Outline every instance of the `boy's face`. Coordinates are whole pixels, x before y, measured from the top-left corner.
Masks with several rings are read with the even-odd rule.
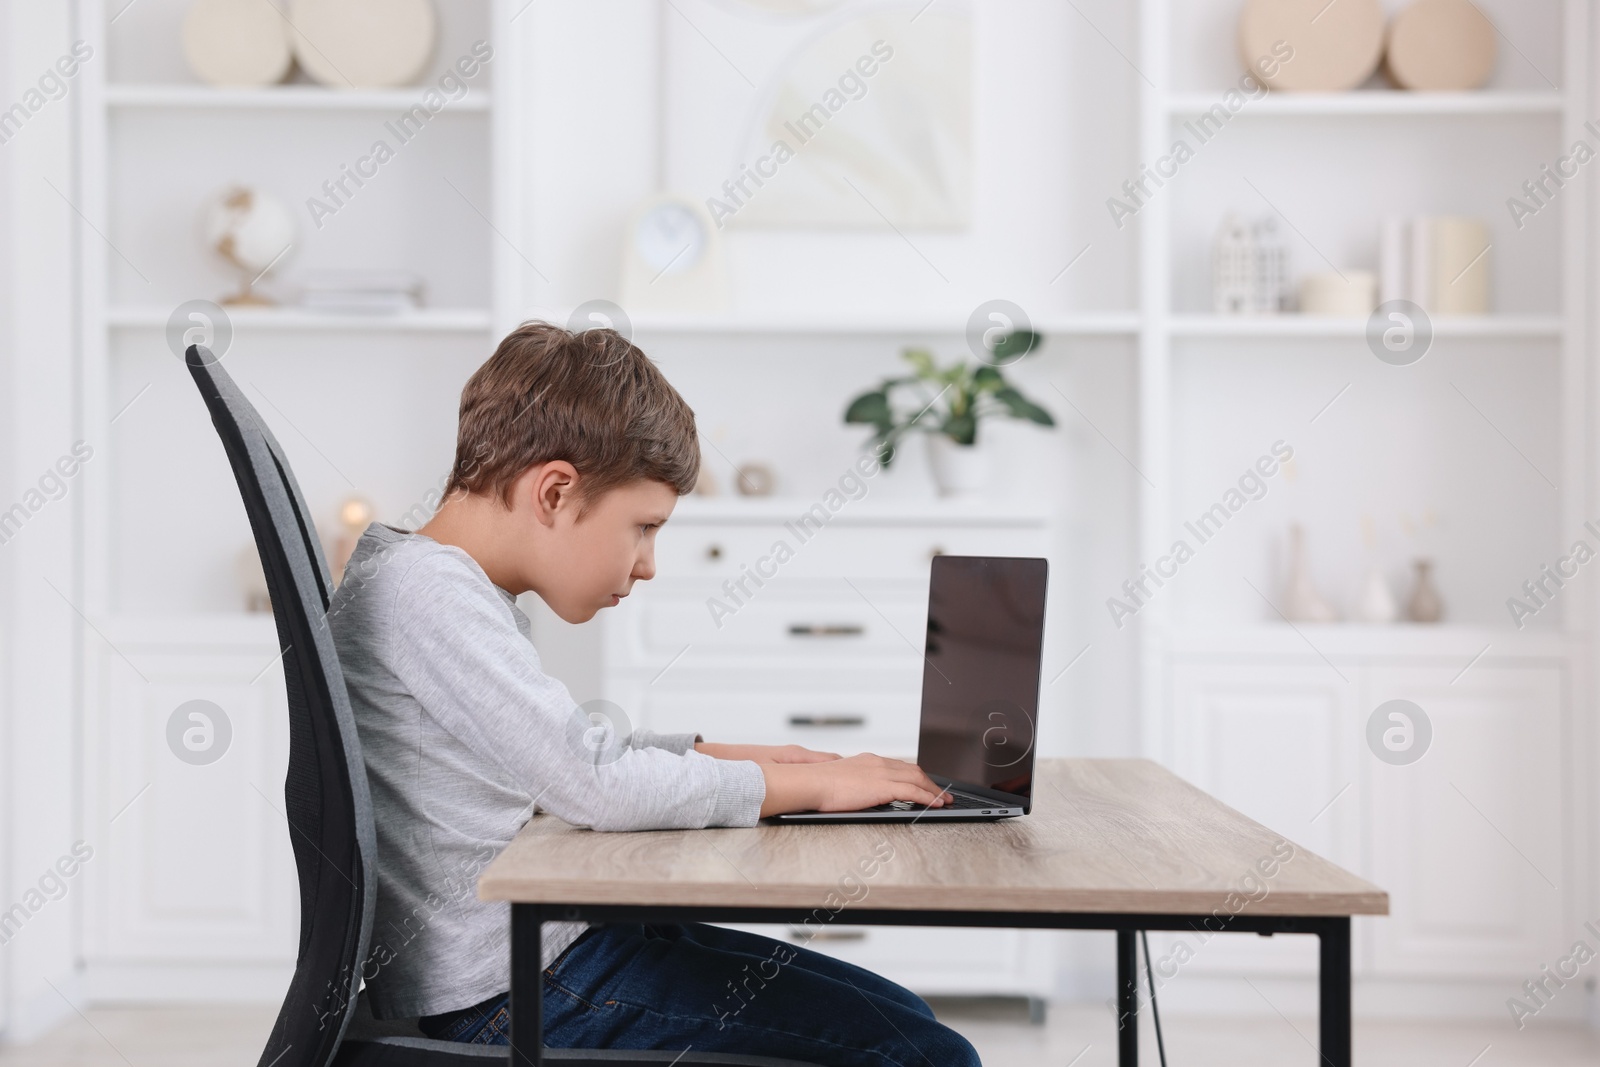
[[[602,608],[614,606],[630,592],[635,581],[648,580],[655,575],[654,550],[656,531],[670,515],[679,496],[671,485],[643,478],[600,494],[581,521],[575,520],[576,507],[559,508],[553,526],[549,529],[551,558],[559,564],[543,570],[535,589],[557,615],[571,624],[590,620]]]

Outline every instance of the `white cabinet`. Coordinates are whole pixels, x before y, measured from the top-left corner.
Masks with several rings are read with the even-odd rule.
[[[1185,779],[1300,846],[1352,870],[1359,869],[1358,800],[1350,794],[1357,772],[1356,694],[1326,665],[1314,660],[1308,663],[1214,664],[1179,663],[1173,666],[1173,770]],[[1253,938],[1225,937],[1206,940],[1190,967],[1230,972],[1315,974],[1318,958],[1315,940],[1296,937]],[[1173,936],[1162,937],[1163,945],[1174,943]]]
[[[1562,678],[1559,669],[1532,667],[1478,667],[1453,681],[1451,668],[1375,668],[1365,676],[1372,708],[1390,699],[1407,699],[1425,709],[1433,735],[1426,756],[1411,765],[1393,766],[1374,759],[1365,761],[1365,804],[1370,844],[1370,877],[1391,892],[1392,912],[1388,919],[1370,922],[1373,970],[1394,975],[1508,976],[1520,981],[1568,949],[1581,928],[1569,920],[1571,875],[1562,858],[1568,828],[1563,801]]]
[[[288,745],[283,675],[270,618],[122,621],[110,626],[91,675],[99,694],[87,748],[89,763],[87,841],[96,850],[84,870],[92,881],[85,947],[95,995],[111,999],[182,997],[208,999],[224,984],[229,996],[279,996],[293,966],[299,926],[297,878],[282,797]],[[212,763],[182,760],[168,741],[172,714],[192,701],[209,701],[206,739],[222,753]],[[183,718],[186,730],[200,721]]]
[[[1485,642],[1464,634],[1454,655],[1449,633],[1420,636],[1417,649],[1368,641],[1347,634],[1316,639],[1325,657],[1287,643],[1247,639],[1229,654],[1220,638],[1172,657],[1161,754],[1181,775],[1284,836],[1370,879],[1391,894],[1390,916],[1357,920],[1357,972],[1386,979],[1510,981],[1512,987],[1558,954],[1578,926],[1567,856],[1577,855],[1568,794],[1566,653],[1532,644],[1474,661]],[[1316,946],[1308,940],[1279,938],[1283,946],[1227,945],[1220,938],[1190,965],[1198,972],[1248,969],[1314,975]],[[1368,724],[1376,709],[1390,700],[1408,700],[1423,710],[1431,733],[1420,759],[1402,763],[1382,759],[1368,742]]]
[[[935,554],[1047,556],[1050,530],[1045,514],[981,506],[919,504],[912,510],[879,503],[868,513],[841,513],[802,540],[795,520],[806,508],[795,502],[790,515],[780,501],[710,501],[684,500],[657,537],[657,577],[636,587],[626,602],[604,616],[603,696],[619,705],[635,726],[666,732],[698,732],[711,741],[794,744],[847,754],[864,751],[909,758],[916,755],[930,561]],[[957,930],[849,926],[849,911],[807,947],[859,964],[923,993],[1049,995],[1052,986],[1053,936],[1035,931]],[[782,926],[748,926],[757,933],[787,939]],[[794,554],[775,565],[773,548],[781,540]]]

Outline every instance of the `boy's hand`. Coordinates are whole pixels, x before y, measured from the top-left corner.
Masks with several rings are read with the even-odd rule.
[[[747,745],[698,742],[693,745],[695,750],[718,759],[735,760],[748,760],[760,763],[777,763],[792,764],[815,763],[838,760],[839,754],[811,750],[799,745]]]
[[[846,758],[806,765],[775,763],[761,765],[768,789],[760,811],[762,817],[792,811],[853,811],[895,801],[906,801],[930,807],[943,807],[948,796],[915,764],[871,754],[862,754]]]

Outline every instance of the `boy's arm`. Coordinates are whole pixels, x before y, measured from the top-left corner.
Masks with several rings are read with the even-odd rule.
[[[721,759],[738,760],[750,760],[762,763],[810,763],[830,761],[840,759],[840,754],[812,750],[796,744],[778,745],[713,743],[701,741],[697,733],[693,747],[695,751]]]

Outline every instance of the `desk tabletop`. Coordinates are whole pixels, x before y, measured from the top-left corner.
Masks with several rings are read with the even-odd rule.
[[[478,898],[529,903],[759,907],[817,907],[832,892],[864,907],[880,909],[1210,915],[1216,909],[1256,915],[1329,916],[1388,913],[1387,893],[1237,812],[1152,761],[1054,758],[1037,763],[1033,810],[1027,816],[989,823],[950,822],[815,824],[760,824],[755,827],[603,833],[575,828],[547,813],[536,814],[479,878]]]

